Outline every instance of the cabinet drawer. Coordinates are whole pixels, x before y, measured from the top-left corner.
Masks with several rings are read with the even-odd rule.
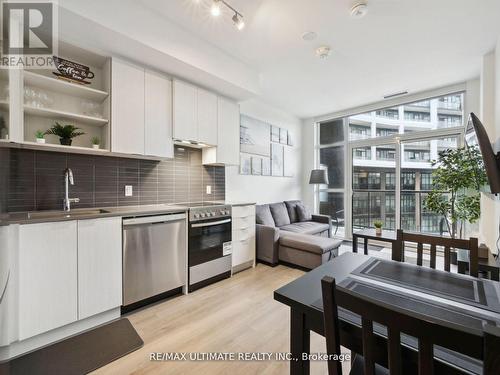
[[[247,206],[236,206],[232,208],[232,214],[233,218],[240,218],[252,216],[255,216],[255,207],[254,205],[251,205]]]
[[[235,231],[232,232],[232,237],[233,241],[241,241],[246,240],[249,238],[255,237],[255,228],[246,228],[248,229],[243,229]]]
[[[232,227],[237,230],[246,229],[253,227],[255,227],[255,217],[253,216],[248,216],[246,217],[236,217],[233,219],[233,223]]]
[[[252,237],[245,240],[241,240],[233,241],[232,267],[234,267],[247,262],[255,260],[255,238]]]

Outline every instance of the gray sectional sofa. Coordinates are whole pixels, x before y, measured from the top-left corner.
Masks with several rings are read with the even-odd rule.
[[[329,252],[333,249],[337,249],[341,242],[329,238],[331,234],[331,218],[326,215],[312,215],[300,200],[295,200],[256,206],[256,230],[257,260],[272,265],[277,265],[280,260],[307,268],[313,268],[332,256]],[[290,237],[290,241],[284,241],[280,244],[280,238]],[[310,242],[310,236],[323,237],[323,240],[315,238]],[[298,244],[290,250],[290,243]],[[280,245],[283,254],[280,258]],[[315,243],[311,246],[306,245],[311,242]]]

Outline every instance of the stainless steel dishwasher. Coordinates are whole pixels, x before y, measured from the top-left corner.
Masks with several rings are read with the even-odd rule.
[[[123,306],[127,307],[186,285],[187,277],[187,226],[185,213],[127,218],[123,218]]]

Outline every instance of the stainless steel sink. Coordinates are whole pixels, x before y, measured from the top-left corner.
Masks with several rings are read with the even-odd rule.
[[[86,216],[93,215],[97,215],[111,212],[106,210],[100,209],[92,209],[90,210],[78,210],[66,212],[64,211],[51,211],[43,212],[45,211],[29,212],[25,215],[27,219],[47,219],[68,218]]]

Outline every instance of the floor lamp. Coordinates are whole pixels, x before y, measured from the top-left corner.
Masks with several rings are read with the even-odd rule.
[[[315,203],[317,198],[316,189],[316,185],[320,185],[324,184],[328,185],[329,181],[328,177],[327,170],[323,169],[312,169],[310,175],[309,184],[314,185],[315,185],[314,196],[314,201]],[[318,214],[319,212],[319,201],[318,203]]]

